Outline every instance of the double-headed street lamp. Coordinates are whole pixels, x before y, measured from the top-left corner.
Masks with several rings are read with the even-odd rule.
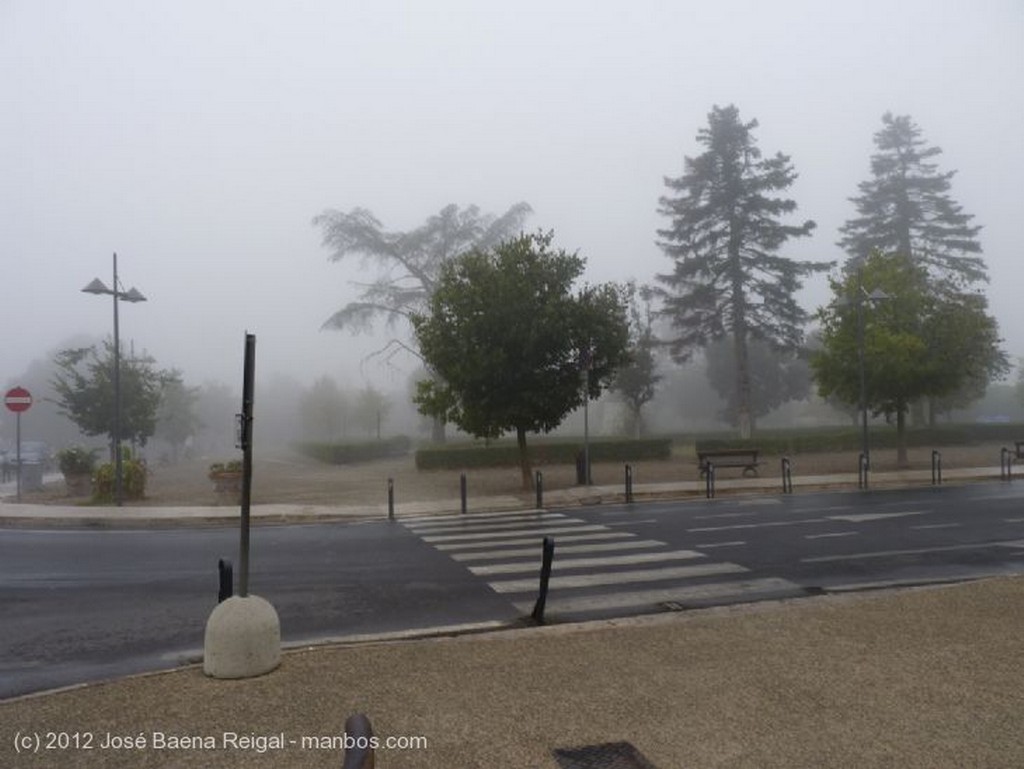
[[[134,287],[127,291],[123,291],[118,280],[117,255],[113,253],[113,288],[109,289],[98,277],[81,290],[93,294],[109,295],[113,296],[113,335],[114,357],[113,373],[114,389],[113,439],[115,470],[115,501],[117,506],[121,506],[123,497],[123,469],[121,449],[121,406],[119,328],[118,301],[125,301],[134,303],[146,301],[146,297]]]

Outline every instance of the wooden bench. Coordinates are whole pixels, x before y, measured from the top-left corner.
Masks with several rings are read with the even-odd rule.
[[[727,467],[742,467],[744,476],[749,475],[758,476],[759,454],[759,449],[721,449],[717,450],[697,451],[701,479],[706,475],[708,464],[713,465],[716,471],[720,468]]]

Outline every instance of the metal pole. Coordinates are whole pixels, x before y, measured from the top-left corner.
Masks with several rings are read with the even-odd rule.
[[[117,273],[117,256],[115,251],[113,255],[113,285],[114,361],[114,422],[113,433],[115,472],[115,506],[122,506],[123,496],[123,463],[121,453],[121,403],[120,370],[119,321],[118,301],[120,297]]]
[[[585,484],[590,486],[592,482],[590,464],[589,435],[589,411],[588,407],[589,401],[589,390],[590,376],[589,361],[585,370],[584,415],[585,441],[584,450],[585,476]]]
[[[629,464],[625,464],[625,499],[626,503],[633,503],[633,479],[632,466]]]
[[[239,595],[245,598],[248,594],[250,536],[250,515],[252,472],[252,442],[255,358],[255,335],[247,333],[245,337],[245,347],[241,433],[243,454],[243,469],[241,503],[240,548]]]
[[[461,512],[462,514],[466,514],[467,510],[467,480],[466,475],[463,471],[460,476],[460,490]]]
[[[869,450],[867,402],[866,393],[864,321],[863,312],[863,298],[862,277],[858,272],[858,290],[856,304],[858,335],[859,396],[862,415],[862,451],[866,467],[870,467]]]
[[[388,517],[389,521],[393,521],[395,516],[394,507],[394,479],[389,477],[387,483],[388,509]]]
[[[22,479],[21,441],[21,412],[16,412],[16,462],[17,466],[16,485],[16,501],[21,503]]]
[[[535,478],[536,506],[539,510],[543,508],[543,476],[541,471],[537,470],[535,473]]]

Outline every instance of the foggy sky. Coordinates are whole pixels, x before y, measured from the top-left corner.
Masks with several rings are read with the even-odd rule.
[[[328,373],[344,385],[400,387],[407,374],[358,361],[382,341],[319,329],[324,320],[359,293],[349,282],[373,278],[354,261],[331,265],[309,220],[326,208],[368,207],[391,229],[412,229],[450,202],[499,213],[521,200],[534,207],[527,228],[554,228],[557,244],[588,258],[588,280],[650,280],[671,265],[655,244],[664,176],[680,176],[684,156],[700,154],[695,136],[713,105],[735,103],[743,120],[759,119],[756,136],[764,153],[788,152],[800,176],[790,193],[800,206],[793,220],[815,219],[819,229],[785,253],[800,259],[842,259],[836,229],[855,212],[848,199],[868,176],[872,141],[885,111],[911,115],[930,144],[941,146],[940,170],[957,170],[951,195],[976,217],[991,278],[989,298],[1011,357],[1024,356],[1024,334],[1019,225],[1024,209],[1024,86],[1024,5],[1017,0],[826,2],[476,2],[472,0],[259,2],[0,0],[0,257],[3,279],[1,380],[6,381],[75,334],[110,335],[112,300],[79,292],[95,276],[110,284],[111,253],[117,251],[123,287],[137,286],[150,301],[121,307],[122,338],[154,355],[161,366],[182,368],[190,385],[213,379],[240,385],[244,332],[257,334],[259,374],[282,372],[306,382]],[[828,300],[821,276],[800,297],[809,310]]]

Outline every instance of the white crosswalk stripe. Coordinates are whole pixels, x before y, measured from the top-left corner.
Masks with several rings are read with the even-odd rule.
[[[676,549],[659,540],[639,537],[632,533],[589,522],[559,512],[527,511],[452,515],[403,519],[401,524],[424,541],[467,568],[472,574],[486,580],[493,591],[508,597],[519,610],[529,614],[538,593],[543,538],[550,537],[557,542],[547,603],[547,614],[566,614],[613,610],[644,610],[660,604],[684,604],[700,601],[751,599],[798,590],[795,584],[779,578],[736,579],[749,570],[739,564],[709,559],[708,555],[693,549]],[[725,580],[712,581],[728,574]]]

